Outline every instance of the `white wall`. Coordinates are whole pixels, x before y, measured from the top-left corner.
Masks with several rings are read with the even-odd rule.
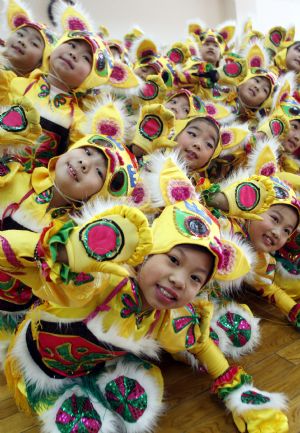
[[[252,16],[253,27],[258,30],[264,31],[275,25],[287,26],[298,21],[300,14],[300,0],[179,0],[81,0],[81,3],[93,18],[97,24],[104,24],[109,30],[112,38],[121,38],[135,24],[139,24],[146,34],[154,38],[158,43],[166,44],[183,39],[186,35],[187,21],[197,17],[212,27],[225,20],[236,19],[238,24],[242,24],[248,16]],[[26,0],[38,18],[47,23],[47,10],[48,0]],[[300,22],[296,34],[300,39]]]
[[[169,43],[183,39],[186,35],[187,21],[197,17],[212,27],[225,20],[235,18],[235,9],[234,0],[191,0],[183,0],[179,1],[171,0],[82,0],[81,3],[97,24],[104,24],[109,30],[112,38],[120,38],[131,29],[133,25],[138,24],[144,31],[148,35],[152,37],[157,41],[163,44]],[[49,2],[46,0],[27,0],[27,2],[35,12],[38,18],[43,20],[43,22],[47,22],[47,6]]]

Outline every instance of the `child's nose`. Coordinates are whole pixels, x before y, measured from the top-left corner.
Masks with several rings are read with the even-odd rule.
[[[82,172],[85,173],[88,171],[89,167],[87,161],[86,161],[82,159],[83,160],[79,160],[79,162],[81,169]]]

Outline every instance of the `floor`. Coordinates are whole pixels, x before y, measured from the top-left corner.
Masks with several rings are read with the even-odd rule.
[[[262,318],[261,323],[262,340],[259,349],[254,353],[242,359],[241,363],[246,370],[254,376],[256,386],[261,389],[287,393],[290,402],[288,415],[290,428],[289,433],[300,433],[300,334],[288,324],[277,310],[252,294],[247,294],[248,303],[256,315]],[[165,379],[166,391],[165,395],[168,409],[166,414],[160,421],[155,433],[233,433],[237,432],[231,420],[231,415],[225,412],[224,408],[220,402],[209,394],[210,378],[206,375],[197,375],[188,367],[178,363],[167,357],[163,360],[162,368]],[[25,416],[18,411],[5,384],[5,378],[0,373],[0,433],[41,433],[36,420]]]

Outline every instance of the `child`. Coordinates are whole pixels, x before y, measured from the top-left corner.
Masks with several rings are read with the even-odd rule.
[[[174,92],[169,96],[164,104],[165,107],[173,112],[176,120],[180,119],[184,119],[188,117],[191,117],[197,114],[202,107],[203,104],[199,97],[195,96],[189,91],[185,89],[181,89]]]
[[[28,163],[28,171],[39,165],[46,165],[51,157],[64,152],[69,145],[69,141],[74,142],[83,136],[79,132],[80,125],[85,118],[83,112],[79,109],[76,96],[79,92],[83,94],[89,89],[99,86],[108,80],[111,68],[109,56],[100,38],[84,32],[70,32],[60,39],[58,44],[49,57],[49,73],[43,74],[38,70],[28,78],[17,77],[10,82],[6,80],[3,74],[1,79],[2,89],[2,98],[4,104],[9,105],[7,100],[17,95],[27,97],[41,114],[41,125],[43,129],[43,133],[37,141],[32,151],[33,157]]]
[[[53,48],[56,38],[53,32],[45,26],[36,22],[33,18],[32,14],[28,11],[28,7],[13,0],[9,0],[7,6],[6,14],[7,20],[8,32],[5,43],[5,47],[2,53],[4,57],[3,67],[8,68],[7,74],[11,79],[17,76],[27,76],[33,71],[38,68],[46,73],[47,70],[48,58]],[[2,27],[2,37],[5,32],[5,23]]]
[[[254,275],[249,283],[258,293],[277,306],[298,329],[299,325],[297,303],[274,282],[276,269],[276,259],[272,256],[285,245],[293,233],[297,230],[300,219],[300,207],[294,191],[285,183],[276,177],[264,178],[266,183],[265,190],[274,193],[274,199],[270,201],[262,191],[258,195],[255,182],[239,181],[225,189],[221,188],[221,192],[207,196],[210,205],[225,212],[233,218],[231,229],[240,234],[250,242],[257,254],[257,264],[254,269]],[[263,176],[258,176],[262,182]]]
[[[1,202],[1,226],[2,230],[18,229],[39,232],[55,218],[66,218],[67,213],[79,209],[82,203],[99,195],[106,197],[120,197],[131,193],[136,181],[137,167],[134,160],[120,142],[99,133],[87,135],[75,144],[62,156],[51,158],[47,168],[43,167],[35,168],[32,174],[27,173],[19,162],[13,158],[3,159],[1,164],[2,174],[0,186]],[[1,347],[5,350],[8,341],[13,333],[18,322],[24,313],[36,299],[32,294],[30,282],[26,285],[16,278],[11,278],[1,271],[0,303],[2,320],[0,330],[1,340]],[[104,107],[100,107],[98,111],[94,113],[94,129],[98,132],[101,128],[105,129]],[[110,118],[107,122],[110,127],[117,126],[116,109],[114,123],[112,123],[113,111],[112,103],[105,106],[109,112]],[[121,123],[118,130],[121,131]]]
[[[259,391],[251,385],[253,379],[239,366],[230,366],[209,337],[209,325],[212,307],[207,301],[195,300],[196,295],[207,282],[218,274],[228,280],[243,275],[248,266],[241,250],[233,243],[227,244],[221,239],[217,220],[196,201],[188,200],[167,206],[152,226],[153,243],[145,219],[137,210],[119,206],[102,212],[86,221],[80,219],[80,226],[56,224],[44,231],[36,250],[36,257],[42,270],[42,277],[48,287],[38,286],[49,301],[30,312],[19,329],[6,361],[6,377],[20,408],[37,413],[42,421],[45,432],[72,431],[76,412],[76,426],[93,422],[95,431],[126,428],[138,432],[148,431],[154,425],[161,410],[162,380],[158,368],[136,357],[156,355],[156,342],[171,354],[186,349],[206,366],[214,380],[211,390],[221,398],[233,413],[236,424],[246,426],[254,433],[251,424],[259,425],[262,432],[273,432],[287,433],[287,419],[280,410],[283,404],[282,396]],[[110,275],[97,284],[89,285],[87,291],[62,283],[64,272],[108,271],[107,263],[110,267]],[[136,278],[116,277],[120,265],[124,261],[137,267]],[[225,252],[231,256],[226,262],[222,259]],[[99,242],[94,244],[95,234]],[[20,259],[26,267],[26,259]]]

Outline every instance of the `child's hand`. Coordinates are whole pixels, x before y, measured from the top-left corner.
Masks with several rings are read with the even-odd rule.
[[[1,145],[17,146],[22,145],[32,145],[35,141],[42,133],[42,129],[40,125],[40,116],[38,112],[27,98],[15,98],[12,102],[12,106],[6,111],[1,114],[0,119],[0,135]]]
[[[225,196],[229,205],[228,215],[232,217],[256,220],[260,220],[262,219],[259,214],[267,211],[272,204],[275,197],[275,194],[272,182],[266,176],[260,176],[254,175],[249,178],[241,180],[229,185],[224,188],[220,184],[221,191]]]
[[[296,303],[298,304],[295,304],[288,314],[288,320],[295,326],[298,331],[300,331],[300,303]]]
[[[128,272],[122,264],[136,265],[142,262],[145,256],[149,253],[152,246],[151,232],[146,218],[140,210],[126,206],[118,205],[97,213],[94,217],[89,209],[88,221],[83,222],[78,226],[73,226],[65,236],[66,240],[64,242],[67,254],[67,261],[71,271],[78,273],[82,272],[86,273],[93,272],[97,272],[112,273],[123,276],[127,276]],[[63,234],[64,228],[61,231]]]
[[[243,413],[239,415],[236,413],[232,414],[234,422],[240,432],[243,433],[247,431],[249,433],[288,433],[288,421],[286,415],[277,409],[263,409],[261,410],[251,410]]]

